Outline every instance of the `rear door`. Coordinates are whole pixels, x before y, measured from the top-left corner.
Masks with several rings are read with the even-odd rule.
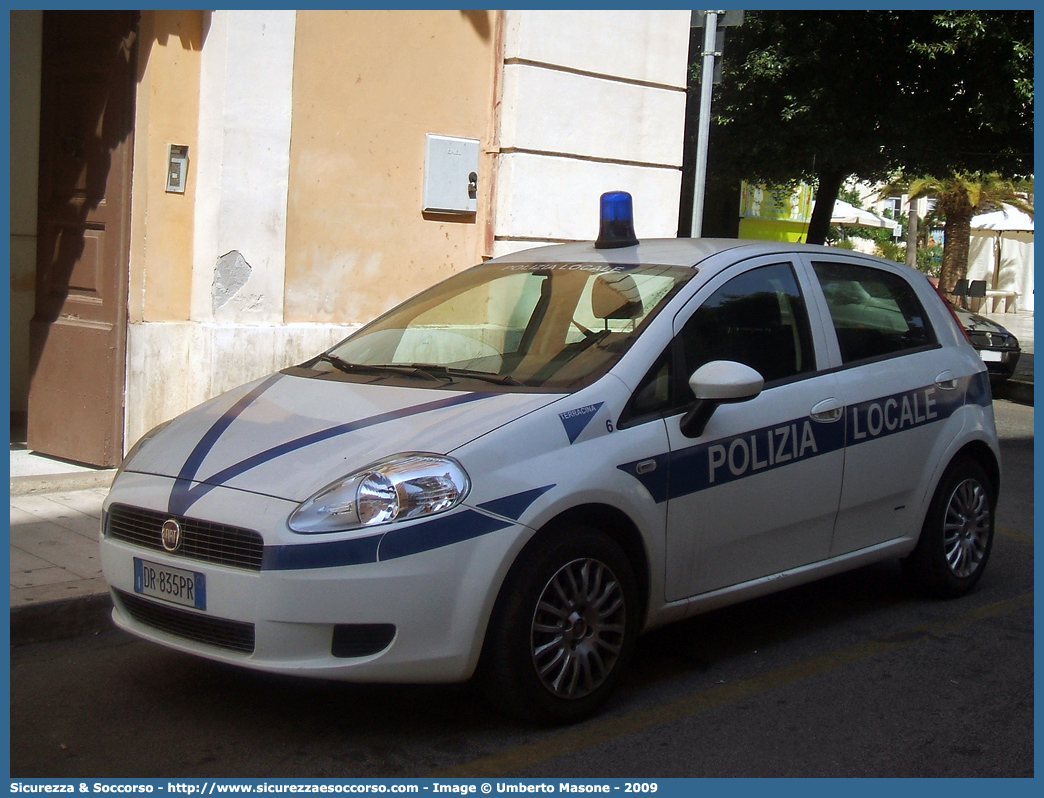
[[[947,350],[939,345],[927,313],[901,268],[853,261],[814,258],[809,261],[820,283],[830,325],[836,334],[837,377],[845,403],[846,449],[844,480],[837,523],[830,553],[833,557],[915,533],[920,525],[920,492],[926,475],[938,465],[933,460],[944,447],[939,436],[955,436],[959,431],[944,423],[963,402],[964,393],[957,363],[947,361]]]

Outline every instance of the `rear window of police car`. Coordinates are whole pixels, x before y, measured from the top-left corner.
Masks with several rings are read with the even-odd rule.
[[[936,339],[923,308],[912,286],[902,277],[882,269],[854,264],[818,262],[812,264],[824,292],[837,336],[844,364],[887,357],[936,345]]]

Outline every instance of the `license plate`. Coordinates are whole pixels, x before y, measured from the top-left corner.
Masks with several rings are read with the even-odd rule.
[[[200,610],[206,610],[206,584],[205,575],[201,573],[172,567],[134,558],[134,589],[136,593]]]
[[[1003,353],[989,350],[979,350],[979,354],[984,362],[1001,362],[1003,357]]]

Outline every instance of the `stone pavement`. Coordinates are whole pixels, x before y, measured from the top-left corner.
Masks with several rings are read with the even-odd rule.
[[[34,496],[12,496],[10,557],[11,579],[11,645],[82,635],[107,628],[111,605],[107,587],[101,575],[98,542],[101,508],[106,489],[94,488],[85,490]]]
[[[11,645],[16,645],[94,633],[111,627],[111,601],[100,571],[98,540],[102,503],[115,471],[97,469],[48,458],[26,450],[24,431],[12,428],[11,447],[10,571]],[[1033,313],[990,315],[1019,338],[1023,351],[1014,379],[995,389],[995,397],[1033,405]]]
[[[1024,404],[1033,405],[1034,313],[1013,313],[983,314],[987,318],[1003,326],[1019,340],[1022,352],[1012,379],[995,387],[994,392],[995,398],[1006,399]]]
[[[11,551],[11,608],[32,604],[84,596],[105,591],[98,553],[98,540],[102,502],[106,493],[104,487],[76,491],[11,496]]]
[[[10,552],[10,575],[11,641],[13,645],[87,633],[107,627],[111,604],[101,572],[98,543],[102,504],[115,471],[90,468],[49,458],[28,451],[20,440],[11,443]]]

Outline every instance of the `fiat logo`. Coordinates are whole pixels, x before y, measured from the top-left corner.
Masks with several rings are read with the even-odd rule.
[[[173,519],[169,519],[162,524],[161,534],[161,538],[164,549],[170,552],[174,552],[178,550],[182,542],[182,530],[177,521]]]

